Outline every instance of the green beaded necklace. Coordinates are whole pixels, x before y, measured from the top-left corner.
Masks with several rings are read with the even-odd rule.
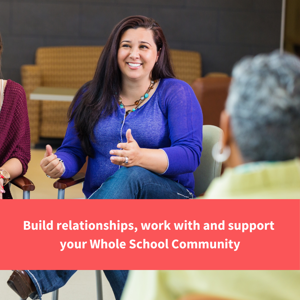
[[[157,81],[157,80],[152,81],[152,79],[150,83],[150,84],[147,90],[144,95],[140,97],[141,98],[137,100],[133,103],[135,104],[124,105],[122,102],[122,99],[120,95],[119,100],[120,108],[125,108],[127,107],[134,106],[136,107],[131,110],[127,110],[125,115],[127,116],[130,113],[135,111],[140,108],[141,105],[149,96],[148,92],[149,93],[151,89],[153,89],[154,86]]]

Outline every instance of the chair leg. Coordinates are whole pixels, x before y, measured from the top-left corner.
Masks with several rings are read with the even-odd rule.
[[[30,191],[23,191],[23,199],[30,199]]]
[[[102,282],[101,275],[101,271],[99,270],[94,271],[96,272],[96,279],[97,295],[97,300],[103,300]]]
[[[58,189],[58,199],[64,199],[65,197],[65,190],[63,189]]]
[[[52,292],[52,300],[58,300],[59,290],[55,290],[57,291]]]

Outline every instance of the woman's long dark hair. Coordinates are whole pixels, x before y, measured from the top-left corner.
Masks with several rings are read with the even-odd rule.
[[[100,56],[94,76],[92,80],[84,85],[78,92],[73,101],[68,111],[68,116],[69,120],[74,119],[75,127],[82,145],[83,149],[88,156],[94,157],[93,149],[91,145],[91,140],[94,141],[94,128],[100,117],[103,118],[113,113],[117,108],[119,96],[122,84],[121,79],[121,73],[118,64],[117,56],[121,37],[126,30],[130,29],[143,28],[152,30],[155,43],[160,54],[157,62],[152,71],[152,80],[163,78],[174,78],[175,76],[173,72],[170,59],[169,50],[165,37],[161,28],[155,20],[144,16],[131,16],[124,19],[117,24],[112,31],[104,48]],[[76,102],[81,95],[82,101]]]

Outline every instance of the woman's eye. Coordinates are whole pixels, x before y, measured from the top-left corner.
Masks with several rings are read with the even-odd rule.
[[[149,48],[145,45],[141,45],[140,48],[143,49],[147,49]]]
[[[131,47],[127,44],[123,44],[122,47]]]

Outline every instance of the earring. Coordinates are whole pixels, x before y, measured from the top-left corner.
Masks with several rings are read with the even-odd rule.
[[[225,146],[221,154],[221,143],[219,142],[215,144],[212,149],[212,155],[215,161],[221,163],[226,161],[229,157],[231,153],[231,150],[229,146]]]

